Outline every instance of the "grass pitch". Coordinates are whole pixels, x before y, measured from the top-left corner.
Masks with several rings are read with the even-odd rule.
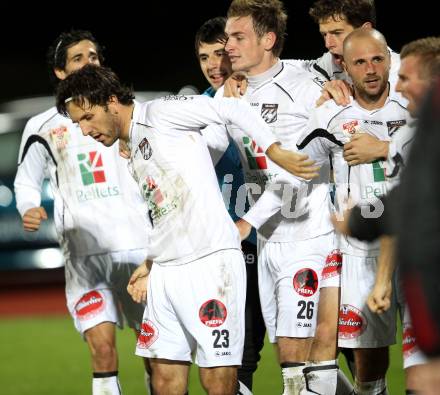
[[[1,393],[13,395],[81,395],[91,394],[91,371],[87,345],[75,330],[69,317],[51,317],[8,319],[0,319],[0,383]],[[131,329],[117,332],[117,339],[120,358],[120,379],[124,395],[136,395],[145,393],[143,381],[143,368],[139,357],[134,356],[135,337]],[[258,370],[254,377],[254,395],[281,395],[281,377],[272,346],[266,342]],[[391,364],[388,375],[389,394],[404,394],[404,384],[400,346],[392,346],[391,351]],[[197,367],[191,369],[189,394],[200,395],[205,394],[199,383]],[[399,332],[398,345],[402,339]],[[341,363],[344,369],[346,364]]]

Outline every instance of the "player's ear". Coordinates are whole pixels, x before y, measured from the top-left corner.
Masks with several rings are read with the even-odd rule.
[[[347,65],[344,59],[343,58],[341,64],[345,72],[347,72]]]
[[[54,68],[54,73],[59,80],[65,80],[63,79],[67,78],[67,73],[62,69],[58,68]]]
[[[366,22],[362,24],[361,28],[365,28],[372,29],[373,27],[372,23],[370,22]]]
[[[267,32],[263,37],[262,39],[264,40],[264,46],[265,50],[270,51],[271,51],[273,47],[275,44],[277,36],[276,35],[274,32]]]

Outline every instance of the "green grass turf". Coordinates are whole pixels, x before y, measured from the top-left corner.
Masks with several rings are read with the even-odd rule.
[[[37,317],[39,318],[0,319],[0,393],[12,395],[52,395],[56,394],[71,395],[91,394],[91,375],[89,355],[86,343],[82,341],[69,317]],[[135,337],[131,330],[118,331],[118,346],[120,354],[120,379],[124,395],[133,395],[144,394],[142,364],[139,357],[134,356]],[[254,380],[254,395],[281,395],[281,378],[279,369],[276,363],[273,348],[270,344],[266,343],[260,364]],[[388,375],[389,394],[404,394],[404,387],[400,346],[393,346],[391,353],[391,364]],[[190,385],[190,395],[204,394],[199,384],[197,368],[193,366],[191,370]],[[400,332],[398,340],[400,343]]]

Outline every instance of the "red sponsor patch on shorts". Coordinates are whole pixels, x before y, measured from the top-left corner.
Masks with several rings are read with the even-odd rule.
[[[148,348],[155,342],[158,337],[158,332],[157,328],[152,321],[148,320],[143,320],[137,342],[137,347],[142,349],[146,349]]]
[[[294,275],[293,280],[293,286],[296,292],[302,296],[308,297],[312,296],[316,293],[319,284],[318,279],[317,273],[312,269],[308,268],[305,268],[300,270]]]
[[[341,306],[339,314],[339,339],[352,339],[357,337],[361,335],[365,330],[367,326],[367,321],[363,313],[355,307],[347,304]]]
[[[225,306],[220,300],[213,299],[206,302],[200,307],[199,312],[199,318],[203,324],[209,327],[217,327],[222,325],[226,321],[227,315],[227,310]]]
[[[89,292],[82,296],[75,306],[75,312],[78,319],[82,321],[90,319],[94,317],[103,311],[105,306],[105,301],[103,295],[98,291],[94,290]]]
[[[402,349],[404,357],[408,357],[418,350],[418,349],[414,332],[412,326],[408,325],[403,326],[402,343]]]
[[[340,252],[341,251],[337,249],[335,250],[334,250],[327,256],[324,268],[323,269],[321,279],[323,280],[340,275],[342,266],[342,256]]]

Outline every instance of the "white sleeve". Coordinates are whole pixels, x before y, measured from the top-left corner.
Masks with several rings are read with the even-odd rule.
[[[228,125],[232,124],[243,130],[249,131],[249,136],[265,151],[274,143],[278,141],[268,126],[256,112],[252,110],[249,104],[236,98],[218,98],[214,99],[203,95],[197,96],[176,96],[175,99],[166,98],[153,101],[149,107],[148,116],[155,123],[166,128],[176,130],[190,130],[197,131],[211,124]]]
[[[230,138],[226,130],[226,126],[224,125],[212,124],[201,130],[202,135],[208,147],[214,166],[218,163],[230,144]]]
[[[257,201],[242,218],[252,225],[255,229],[259,229],[264,224],[286,204],[290,204],[294,195],[298,189],[307,184],[307,181],[293,175],[289,173],[272,162],[272,165],[277,167],[276,171],[278,174],[276,183],[271,183],[267,184],[264,192]]]
[[[41,197],[42,185],[45,175],[47,161],[46,150],[38,140],[35,131],[36,127],[32,119],[27,124],[23,133],[19,153],[17,173],[14,182],[14,188],[17,208],[22,217],[28,209],[35,207],[39,207],[41,203]]]

